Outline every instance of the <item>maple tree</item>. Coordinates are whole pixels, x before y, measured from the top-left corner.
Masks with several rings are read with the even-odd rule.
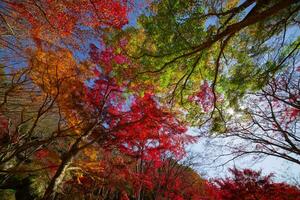
[[[187,133],[191,125],[209,125],[208,134],[221,133],[225,137],[240,137],[256,147],[250,151],[240,148],[233,155],[241,153],[271,154],[299,164],[298,132],[299,110],[299,70],[296,66],[299,49],[299,36],[289,34],[299,23],[299,2],[290,0],[262,1],[184,1],[180,0],[144,1],[139,5],[130,0],[71,0],[65,1],[43,0],[4,0],[0,4],[0,197],[7,196],[18,199],[138,199],[176,199],[239,199],[235,195],[238,191],[244,198],[267,199],[261,191],[275,199],[296,199],[300,189],[287,184],[271,182],[271,176],[261,177],[260,172],[232,169],[233,178],[210,181],[200,176],[191,164],[183,162],[187,156],[186,147],[200,139]],[[225,111],[231,108],[241,111],[242,99],[252,108],[243,111],[242,125],[251,124],[251,128],[241,129],[240,123],[227,125],[234,118]],[[261,102],[254,107],[248,102],[256,99]],[[133,26],[127,24],[135,18],[138,22]],[[260,128],[264,135],[260,136],[254,127]],[[294,68],[287,68],[286,64],[294,64]]]
[[[4,167],[11,166],[4,173],[10,174],[17,171],[26,175],[34,164],[38,175],[42,178],[40,171],[49,170],[51,180],[45,194],[40,194],[47,200],[61,180],[57,181],[62,172],[78,151],[77,146],[90,127],[89,119],[82,120],[84,112],[80,112],[79,103],[83,104],[84,81],[88,79],[89,63],[80,63],[74,55],[74,50],[80,50],[78,37],[74,37],[75,32],[79,37],[84,36],[81,30],[84,26],[91,29],[90,34],[109,28],[120,29],[127,21],[127,13],[128,9],[126,1],[89,1],[75,2],[35,1],[4,1],[1,10],[1,18],[5,23],[2,30],[8,33],[8,40],[1,35],[3,50],[4,73],[1,77],[5,78],[3,85],[5,89],[1,111],[6,113],[1,122],[8,130],[2,134],[2,141],[6,144],[1,147],[1,162]],[[11,55],[19,59],[21,64],[26,66],[29,62],[29,67],[11,65]],[[32,43],[36,46],[29,50],[25,44]],[[17,100],[18,95],[23,95],[24,99]],[[23,40],[25,43],[19,43],[15,38]],[[18,105],[20,110],[15,111],[16,107],[11,105]],[[9,128],[6,121],[10,121],[12,125]],[[92,15],[99,20],[90,20]],[[27,110],[27,106],[31,108],[30,115]]]
[[[1,15],[7,26],[9,26],[11,32],[14,32],[14,28],[10,23],[15,25],[16,23],[22,26],[29,25],[32,36],[35,41],[43,40],[47,38],[47,35],[53,37],[54,34],[60,37],[65,37],[70,35],[74,31],[77,26],[88,26],[92,28],[101,27],[110,27],[119,28],[128,23],[127,14],[129,9],[128,5],[128,1],[92,1],[84,0],[73,2],[74,1],[61,2],[44,0],[38,1],[33,1],[30,0],[26,1],[4,1],[3,6],[6,8],[2,10]],[[10,21],[9,16],[13,16],[12,22]],[[21,18],[24,21],[20,21]]]
[[[126,37],[131,36],[124,51],[141,66],[132,75],[134,82],[150,82],[156,92],[161,94],[165,103],[170,104],[175,110],[183,108],[189,112],[189,121],[197,126],[205,123],[208,117],[214,121],[220,121],[221,115],[226,115],[223,111],[236,105],[238,100],[249,90],[254,91],[262,87],[271,75],[285,65],[286,57],[290,58],[291,54],[299,49],[299,35],[290,35],[286,32],[297,32],[293,27],[298,27],[299,9],[299,1],[254,1],[250,0],[244,1],[193,1],[167,0],[165,1],[152,1],[146,13],[138,17],[138,26],[129,28],[122,33]],[[209,102],[213,108],[209,109],[199,106],[198,96],[202,90],[203,85],[207,85],[212,92]],[[283,48],[290,45],[294,45],[295,49],[291,48],[287,51]],[[278,62],[274,62],[279,54],[282,55]],[[262,60],[267,54],[269,59]],[[195,99],[197,103],[190,99]]]
[[[230,157],[236,158],[251,154],[256,160],[268,156],[272,156],[281,158],[299,165],[299,131],[298,133],[300,111],[299,102],[299,70],[297,65],[292,65],[276,75],[266,85],[263,89],[255,93],[249,94],[244,100],[244,109],[238,109],[231,114],[232,116],[225,122],[227,130],[220,138],[229,138],[233,144],[229,146],[229,150],[232,154]]]
[[[194,199],[192,200],[200,199],[204,199],[211,195],[208,194],[207,185],[208,181],[200,177],[198,173],[192,169],[193,165],[189,162],[193,161],[188,158],[183,161],[179,162],[178,160],[170,159],[166,159],[161,166],[152,173],[152,177],[153,187],[148,191],[149,199]]]
[[[238,199],[247,199],[251,200],[258,199],[262,200],[267,199],[276,199],[280,200],[289,199],[299,199],[299,190],[297,187],[291,186],[285,183],[276,183],[272,181],[272,174],[266,176],[262,176],[260,171],[254,171],[249,169],[239,170],[234,168],[229,170],[232,173],[233,177],[217,180],[215,182],[218,187],[221,194],[221,199],[233,199],[231,200]]]
[[[97,127],[90,137],[98,143],[102,143],[102,147],[107,150],[116,151],[128,158],[134,159],[135,164],[135,169],[124,169],[128,176],[131,175],[133,189],[138,197],[144,184],[150,186],[149,180],[151,176],[150,172],[161,165],[162,157],[168,156],[181,157],[184,155],[184,145],[193,142],[194,138],[185,134],[186,128],[169,113],[158,106],[151,94],[145,94],[144,97],[132,97],[132,102],[126,102],[120,91],[121,90],[113,80],[107,80],[105,74],[102,74],[98,71],[95,72],[100,76],[95,81],[94,85],[86,93],[86,102],[88,106],[87,111],[94,116],[99,116],[103,119],[101,128]],[[100,100],[107,97],[105,102]],[[146,164],[150,162],[150,168]],[[121,167],[124,164],[120,163]]]

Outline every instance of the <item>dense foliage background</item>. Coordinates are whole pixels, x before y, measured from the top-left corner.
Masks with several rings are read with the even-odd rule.
[[[300,3],[296,0],[140,0],[2,0],[0,6],[0,199],[88,199],[125,200],[129,199],[144,200],[151,199],[190,200],[239,200],[296,200],[300,199],[300,184],[274,181],[275,174],[264,175],[260,170],[229,168],[227,177],[212,179],[200,175],[196,169],[204,164],[202,156],[186,150],[189,145],[200,142],[205,138],[209,140],[217,139],[219,144],[213,144],[216,152],[222,152],[217,158],[227,157],[222,165],[240,158],[253,158],[257,161],[268,156],[281,158],[300,167],[300,64],[299,60],[300,40]],[[191,128],[198,130],[191,134]],[[204,146],[202,154],[207,154]]]

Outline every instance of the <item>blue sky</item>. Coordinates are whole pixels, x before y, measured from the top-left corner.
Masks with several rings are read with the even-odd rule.
[[[215,163],[211,164],[214,159],[219,155],[229,153],[223,149],[215,146],[215,141],[204,137],[199,140],[199,142],[191,145],[187,148],[190,149],[195,153],[199,154],[199,164],[195,169],[202,174],[204,173],[206,178],[211,178],[224,177],[228,176],[228,169],[235,166],[241,169],[246,168],[250,168],[256,170],[262,170],[262,174],[267,174],[274,173],[276,176],[273,178],[277,181],[284,181],[291,182],[291,177],[298,177],[300,182],[300,169],[299,165],[293,163],[277,157],[268,156],[263,158],[258,161],[253,161],[252,156],[247,156],[230,162],[223,166],[222,164],[229,160],[231,156],[224,157],[221,159],[217,159]],[[200,133],[196,129],[190,128],[188,131],[189,134],[196,135]],[[223,142],[223,141],[219,140],[218,142]],[[225,143],[229,141],[224,141],[225,145]]]

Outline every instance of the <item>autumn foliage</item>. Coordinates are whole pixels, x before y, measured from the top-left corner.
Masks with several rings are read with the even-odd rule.
[[[272,117],[259,116],[265,124],[260,126],[270,128],[274,132],[285,133],[272,138],[283,138],[288,144],[281,148],[299,156],[297,129],[300,111],[299,106],[299,84],[294,77],[283,74],[275,75],[276,67],[254,66],[254,60],[259,60],[255,52],[248,55],[249,48],[255,46],[253,40],[264,44],[253,32],[252,27],[260,20],[270,19],[275,12],[274,23],[264,22],[259,25],[266,29],[277,22],[277,18],[286,17],[286,11],[291,12],[285,22],[285,27],[300,7],[288,0],[275,2],[247,1],[239,3],[235,1],[210,1],[178,1],[88,0],[5,0],[0,3],[0,192],[0,198],[51,200],[55,199],[150,200],[242,200],[299,200],[300,191],[297,186],[273,181],[273,174],[262,176],[261,171],[230,169],[231,177],[211,179],[200,176],[195,167],[196,163],[201,167],[201,162],[192,160],[187,148],[199,141],[202,137],[191,132],[190,126],[205,132],[229,132],[237,129],[225,124],[234,117],[225,114],[230,107],[238,107],[239,100],[244,98],[246,92],[261,90],[267,102],[263,104],[265,113],[271,113]],[[299,46],[293,43],[279,56],[292,55]],[[208,25],[204,22],[211,16],[217,16],[216,25]],[[266,81],[249,81],[245,75],[252,73],[255,80],[266,76]],[[245,62],[246,71],[239,71],[239,62]],[[232,47],[235,42],[241,43],[241,52]],[[284,151],[279,157],[291,160]],[[279,16],[276,11],[289,8]],[[270,38],[264,32],[262,39]],[[246,10],[252,5],[253,11]],[[280,27],[271,33],[277,33]],[[290,129],[297,130],[289,134]],[[292,162],[300,162],[297,158]]]
[[[221,199],[227,200],[244,199],[254,200],[257,199],[265,200],[270,199],[278,200],[291,199],[299,199],[299,190],[296,186],[291,186],[285,183],[274,183],[272,180],[272,174],[265,176],[261,175],[261,171],[254,171],[249,169],[239,170],[235,168],[229,170],[233,176],[232,178],[221,179],[215,181],[216,185],[220,192]]]

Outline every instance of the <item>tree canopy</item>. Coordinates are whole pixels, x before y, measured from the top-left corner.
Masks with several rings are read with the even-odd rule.
[[[299,0],[153,0],[145,1],[123,0],[68,0],[64,1],[50,0],[2,0],[0,5],[0,199],[71,199],[140,200],[155,199],[194,200],[259,199],[298,200],[300,193],[299,187],[283,182],[272,181],[273,174],[264,176],[258,170],[230,168],[228,178],[210,179],[197,173],[196,167],[202,167],[199,158],[187,150],[189,146],[198,142],[204,136],[221,138],[224,146],[229,147],[229,154],[235,158],[247,155],[278,157],[300,165],[299,127],[300,109],[299,72],[300,29]],[[238,146],[226,143],[227,138],[238,139]],[[189,130],[196,127],[202,134],[194,134]]]

